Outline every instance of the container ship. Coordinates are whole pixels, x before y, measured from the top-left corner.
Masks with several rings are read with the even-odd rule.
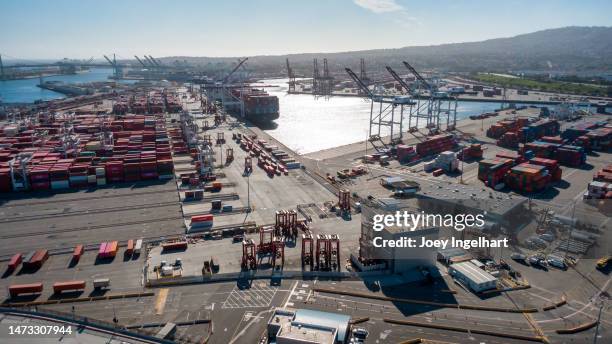
[[[244,114],[246,119],[256,123],[269,122],[279,118],[279,100],[277,96],[271,95],[262,89],[249,88],[247,89],[234,89],[230,91],[235,98],[244,100]],[[241,108],[238,106],[233,109],[239,113]]]

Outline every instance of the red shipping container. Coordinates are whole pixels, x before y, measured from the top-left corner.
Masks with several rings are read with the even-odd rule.
[[[36,252],[28,262],[23,261],[23,264],[24,268],[29,269],[37,269],[41,268],[44,263],[45,263],[49,256],[48,250],[44,249],[43,249],[36,251]]]
[[[85,289],[86,283],[85,281],[81,280],[74,280],[76,281],[72,281],[58,282],[54,283],[53,286],[54,293],[58,294],[64,291],[68,291],[81,290]]]
[[[204,214],[206,215],[200,215],[192,216],[191,219],[191,223],[206,222],[214,221],[213,220],[213,215],[209,214]]]
[[[9,288],[9,293],[11,297],[15,297],[20,295],[23,294],[28,294],[41,293],[43,289],[43,285],[40,281],[39,283],[35,283],[16,285],[10,285]]]
[[[176,242],[172,242],[164,243],[162,245],[162,249],[163,251],[168,250],[186,250],[188,245],[186,241],[174,241]]]
[[[16,254],[12,256],[8,264],[8,269],[9,271],[13,271],[16,270],[17,266],[22,263],[23,255],[20,253],[16,253]]]

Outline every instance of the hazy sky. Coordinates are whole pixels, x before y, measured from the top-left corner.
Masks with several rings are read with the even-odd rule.
[[[99,58],[103,54],[115,53],[121,58],[131,58],[135,54],[150,54],[156,56],[246,56],[309,52],[331,52],[483,40],[490,38],[505,37],[544,29],[575,25],[582,26],[612,26],[612,0],[418,0],[175,0],[0,0],[0,53],[6,58]]]

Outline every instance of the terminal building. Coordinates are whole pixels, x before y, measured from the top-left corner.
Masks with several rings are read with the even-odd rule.
[[[346,343],[348,339],[350,316],[342,314],[304,309],[295,310],[277,308],[268,322],[267,330],[268,334],[268,339],[278,344],[327,344]]]

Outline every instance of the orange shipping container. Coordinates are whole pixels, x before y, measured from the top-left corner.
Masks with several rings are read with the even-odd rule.
[[[129,239],[127,243],[127,245],[126,254],[131,255],[133,253],[134,247],[134,241],[133,239]]]
[[[117,241],[113,241],[108,243],[107,244],[105,253],[105,257],[109,258],[111,257],[115,257],[117,252],[118,247],[118,243]]]
[[[54,293],[61,293],[62,291],[75,290],[80,290],[85,289],[86,283],[87,282],[80,280],[76,280],[78,281],[74,281],[58,282],[54,283],[53,286]]]
[[[73,259],[76,260],[80,259],[80,258],[84,251],[84,246],[82,245],[77,245],[74,250],[73,255]]]

